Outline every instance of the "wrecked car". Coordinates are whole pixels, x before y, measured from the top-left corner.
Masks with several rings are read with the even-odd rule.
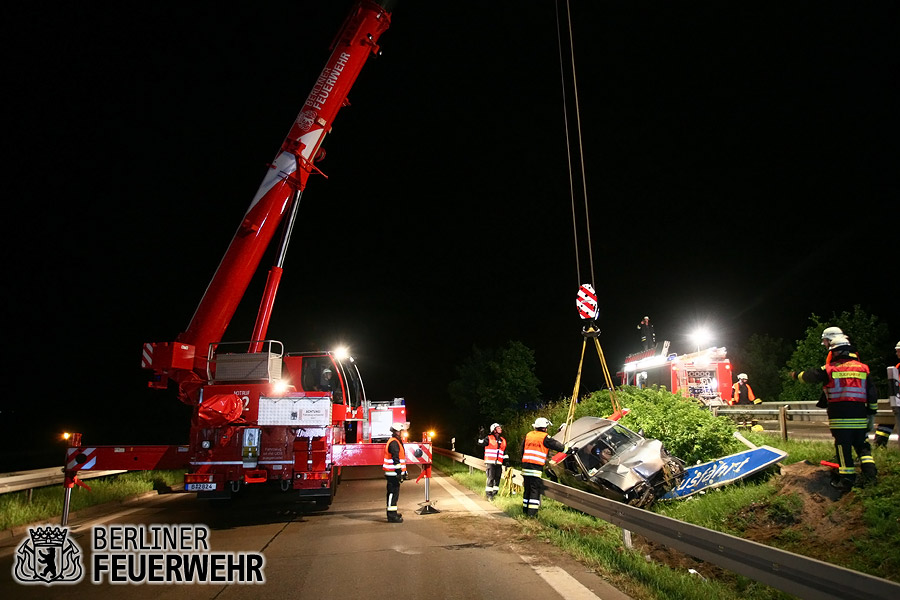
[[[568,454],[561,452],[550,458],[547,470],[548,476],[552,481],[637,507],[647,507],[671,490],[678,486],[685,473],[685,466],[683,461],[667,452],[659,440],[645,438],[612,420],[598,417],[583,417],[574,421],[568,428],[568,440],[564,428],[552,437],[572,449]]]

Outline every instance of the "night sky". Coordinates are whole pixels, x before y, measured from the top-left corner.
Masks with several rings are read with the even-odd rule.
[[[358,359],[371,398],[406,397],[414,429],[440,425],[448,406],[447,385],[473,345],[489,349],[517,339],[534,350],[544,395],[549,401],[572,392],[582,339],[575,301],[578,284],[592,279],[600,297],[601,343],[614,371],[639,344],[635,327],[645,313],[678,353],[691,350],[686,334],[703,324],[713,332],[712,345],[739,348],[753,332],[794,340],[802,337],[811,312],[823,317],[860,305],[887,322],[899,340],[896,212],[900,97],[896,5],[889,2],[692,3],[573,1],[575,82],[566,47],[561,71],[554,1],[457,3],[398,1],[380,58],[369,60],[323,145],[327,155],[304,195],[269,333],[291,352],[346,343]],[[82,430],[88,443],[174,443],[187,439],[186,409],[171,396],[145,390],[139,352],[146,341],[172,341],[186,326],[265,172],[329,54],[329,45],[352,1],[306,0],[286,3],[158,3],[16,4],[5,9],[6,66],[7,226],[7,344],[15,362],[5,369],[15,382],[3,406],[4,436],[28,450],[62,428]],[[225,338],[248,340],[269,260],[265,260]],[[585,389],[603,384],[596,354],[589,354]],[[573,225],[565,119],[569,124],[577,223]],[[589,253],[580,165],[583,159],[590,221]]]

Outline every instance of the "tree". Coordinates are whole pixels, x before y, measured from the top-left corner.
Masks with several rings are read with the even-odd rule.
[[[732,352],[733,359],[732,364],[735,376],[742,372],[747,373],[749,377],[749,382],[756,396],[765,401],[776,401],[781,394],[784,381],[783,366],[791,355],[790,345],[781,338],[773,338],[767,335],[753,334],[748,340],[745,347]]]
[[[788,363],[788,370],[797,372],[822,367],[828,354],[821,344],[821,334],[826,327],[839,326],[855,347],[861,360],[870,367],[870,376],[879,390],[879,397],[886,397],[885,349],[891,346],[888,339],[889,332],[887,324],[879,322],[878,317],[867,313],[857,304],[851,313],[844,311],[839,315],[833,314],[830,320],[822,321],[815,313],[810,316],[811,325],[806,329],[805,338],[797,341],[797,346]],[[818,400],[821,394],[821,388],[795,381],[786,381],[781,400],[785,402]]]
[[[454,415],[456,431],[463,435],[476,430],[479,424],[487,425],[493,422],[507,423],[514,417],[521,406],[536,403],[540,397],[539,387],[540,383],[534,372],[535,361],[532,349],[517,341],[510,341],[503,348],[483,350],[473,345],[472,354],[457,367],[457,378],[449,384],[448,392],[455,408]]]

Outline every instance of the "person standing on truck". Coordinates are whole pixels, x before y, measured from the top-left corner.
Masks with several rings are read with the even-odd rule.
[[[385,445],[384,450],[383,470],[386,478],[386,501],[387,521],[391,523],[403,523],[402,515],[398,511],[398,501],[401,482],[408,478],[405,451],[401,435],[406,427],[406,423],[393,423],[390,428],[391,436]]]
[[[486,478],[485,493],[488,500],[493,500],[499,491],[499,486],[502,475],[503,467],[508,467],[510,460],[506,451],[507,441],[502,436],[502,426],[498,423],[493,423],[490,428],[490,433],[485,437],[483,427],[479,432],[478,445],[484,448],[484,460],[486,468]]]
[[[738,381],[733,386],[732,398],[730,404],[733,405],[739,405],[758,404],[762,401],[756,398],[752,389],[748,382],[748,376],[744,373],[738,374]]]
[[[815,383],[823,385],[823,397],[816,406],[826,408],[830,428],[834,441],[839,466],[837,479],[832,481],[832,486],[843,492],[849,491],[856,482],[856,471],[852,453],[854,448],[860,461],[864,483],[874,483],[877,478],[877,471],[867,436],[869,428],[868,415],[877,412],[877,390],[869,378],[869,367],[860,361],[856,351],[840,328],[829,327],[822,332],[822,343],[828,351],[825,365],[819,369],[790,374],[792,378],[808,383]]]
[[[543,490],[542,477],[549,450],[564,451],[565,445],[547,435],[547,428],[553,424],[547,418],[539,417],[533,423],[534,430],[527,434],[523,443],[522,452],[523,495],[523,513],[528,517],[536,517],[541,503],[541,497]]]
[[[655,347],[656,341],[656,336],[653,325],[650,322],[649,316],[645,316],[637,327],[640,332],[642,346],[645,351]]]
[[[875,434],[875,446],[878,448],[885,448],[893,431],[898,428],[898,423],[900,423],[900,380],[898,380],[898,372],[900,372],[900,362],[894,367],[888,367],[889,403],[894,416],[894,424],[882,424],[877,426]],[[895,352],[898,359],[900,359],[900,341],[895,346]]]

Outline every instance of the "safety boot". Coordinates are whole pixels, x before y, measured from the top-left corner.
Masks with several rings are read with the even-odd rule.
[[[395,513],[393,514],[388,514],[387,519],[388,523],[402,523],[403,519],[401,515]]]
[[[848,478],[842,477],[838,479],[831,481],[831,486],[842,493],[842,494],[851,491],[854,481]]]

